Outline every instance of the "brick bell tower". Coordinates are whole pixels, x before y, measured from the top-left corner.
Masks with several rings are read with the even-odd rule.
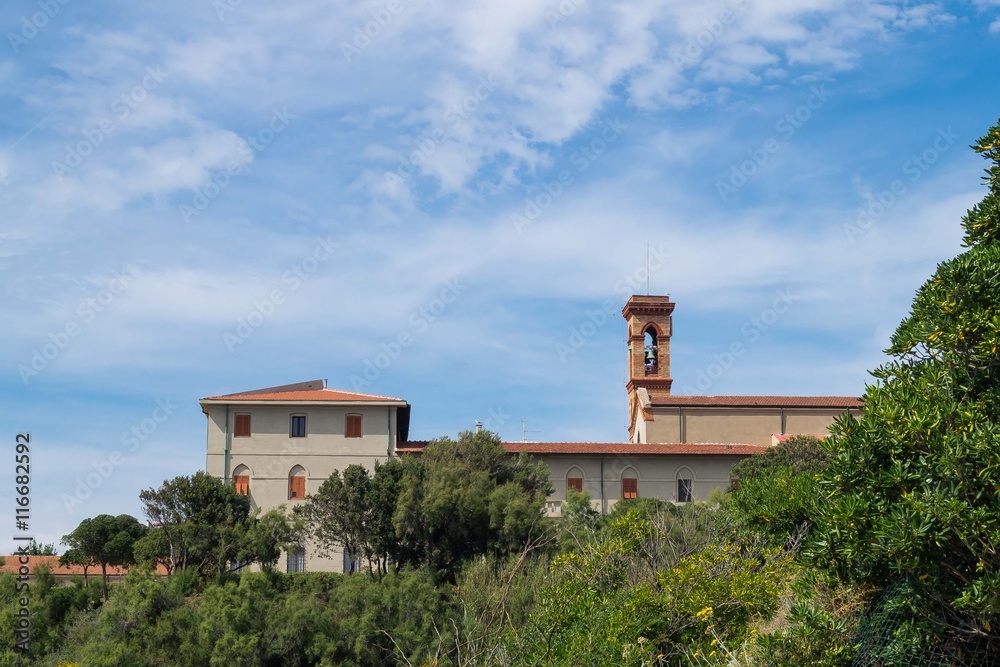
[[[629,399],[630,439],[634,442],[644,442],[645,427],[641,422],[652,421],[651,403],[669,396],[672,382],[670,375],[670,338],[672,334],[672,313],[675,306],[668,295],[632,295],[621,312],[628,325],[628,363],[629,373],[626,387]]]

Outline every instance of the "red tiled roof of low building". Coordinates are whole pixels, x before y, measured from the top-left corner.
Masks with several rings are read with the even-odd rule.
[[[59,563],[60,556],[43,556],[27,556],[29,571],[33,574],[38,566],[43,565],[48,566],[52,574],[58,576],[84,575],[84,569],[82,565],[70,565],[64,566]],[[5,556],[5,564],[0,567],[0,572],[9,572],[16,575],[23,564],[19,561],[23,556],[15,555]],[[109,567],[108,574],[128,574],[129,568]],[[101,572],[100,565],[89,566],[87,574],[91,576],[95,575],[100,576]],[[158,565],[155,573],[166,576],[167,572],[164,566]]]
[[[675,407],[681,406],[716,407],[777,407],[800,408],[816,407],[827,408],[862,408],[861,398],[856,397],[834,396],[706,396],[673,395],[657,398],[651,405],[658,407],[662,406]]]
[[[530,454],[584,454],[617,455],[747,455],[761,453],[770,448],[765,445],[757,445],[741,443],[670,443],[658,444],[571,442],[503,442],[503,446],[506,451],[514,454],[524,451]],[[402,453],[421,453],[428,441],[401,442],[395,451]]]
[[[626,443],[528,442],[514,442],[512,443],[503,443],[505,450],[511,453],[525,451],[530,454],[583,454],[628,455],[642,454],[651,455],[747,455],[759,453],[767,450],[768,446],[739,443],[664,443],[648,444]]]

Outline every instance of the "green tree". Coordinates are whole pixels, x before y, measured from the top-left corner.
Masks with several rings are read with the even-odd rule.
[[[397,538],[407,542],[411,551],[419,554],[419,560],[444,577],[452,577],[460,563],[470,556],[487,553],[501,557],[521,550],[529,541],[545,532],[544,502],[551,489],[547,466],[523,454],[513,457],[506,453],[497,434],[487,431],[463,431],[457,440],[441,438],[429,442],[421,456],[420,465],[404,474],[394,520]]]
[[[592,505],[590,495],[587,490],[579,491],[573,488],[568,488],[566,501],[563,505],[561,515],[564,521],[575,529],[590,531],[595,530],[601,515]]]
[[[370,511],[368,519],[369,527],[370,550],[379,561],[379,571],[387,574],[390,562],[397,564],[397,572],[402,564],[411,560],[404,544],[397,538],[395,525],[393,521],[402,487],[402,481],[407,469],[418,464],[415,459],[409,458],[405,460],[394,459],[384,463],[376,462],[372,481]]]
[[[200,471],[191,476],[180,476],[164,483],[157,489],[147,489],[139,493],[145,513],[159,533],[155,536],[156,543],[141,545],[146,558],[155,557],[169,559],[171,572],[192,567],[205,575],[220,575],[227,571],[229,564],[238,561],[249,526],[250,503],[247,497],[237,493],[232,485],[223,484],[220,479]]]
[[[257,562],[264,572],[272,572],[282,552],[291,550],[299,545],[303,528],[299,522],[291,521],[285,513],[284,505],[263,513],[258,509],[249,517],[245,534],[237,554],[237,562],[242,566]]]
[[[83,567],[85,585],[89,584],[88,575],[88,570],[96,565],[92,558],[88,557],[84,552],[77,548],[71,548],[64,552],[60,558],[59,562],[61,566],[79,565]],[[136,557],[137,562],[141,562],[141,558]],[[135,553],[135,544],[133,550]],[[142,537],[137,543],[141,541]]]
[[[134,544],[134,553],[136,562],[155,571],[161,566],[166,570],[168,575],[174,574],[174,562],[171,556],[170,544],[167,537],[168,531],[158,526],[147,529],[146,535]]]
[[[307,497],[305,504],[296,507],[296,512],[311,528],[323,553],[329,555],[334,548],[338,547],[355,556],[363,555],[371,561],[374,557],[370,522],[373,506],[373,485],[367,469],[358,463],[347,467],[342,474],[336,470],[323,483],[318,492]]]
[[[908,600],[924,641],[989,644],[994,654],[1000,649],[1000,469],[1000,227],[1000,128],[997,124],[973,148],[991,162],[986,177],[988,195],[963,218],[965,252],[939,265],[931,278],[918,290],[910,312],[891,338],[890,361],[872,373],[878,381],[865,389],[863,416],[839,418],[828,443],[833,459],[823,475],[823,503],[811,552],[817,562],[855,580],[882,586],[901,577],[909,587]]]
[[[74,531],[63,537],[63,542],[71,548],[79,551],[83,556],[101,567],[104,598],[108,599],[108,566],[126,566],[134,563],[133,545],[145,534],[146,528],[133,517],[125,514],[114,516],[103,514],[91,519],[84,519]]]
[[[390,562],[399,567],[412,560],[410,551],[397,537],[393,520],[406,471],[422,465],[415,459],[394,459],[385,463],[375,462],[373,475],[361,465],[348,466],[343,473],[336,471],[322,484],[318,492],[308,497],[306,503],[295,507],[295,515],[302,519],[316,537],[323,552],[329,554],[333,548],[343,548],[353,555],[363,557],[372,571],[380,576],[388,572]]]

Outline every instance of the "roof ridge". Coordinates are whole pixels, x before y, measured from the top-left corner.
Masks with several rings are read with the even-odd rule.
[[[228,394],[224,394],[224,396],[239,396],[270,393],[279,393],[295,391],[305,391],[326,389],[326,382],[323,380],[314,380],[288,384],[275,386]]]
[[[328,394],[331,400],[337,400],[337,397],[344,397],[344,400],[350,400],[350,397],[356,397],[360,399],[405,402],[402,398],[381,395],[369,394],[347,390],[335,389],[324,386],[324,381],[318,381],[321,386],[314,386],[314,382],[300,383],[296,385],[285,385],[280,387],[202,397],[201,401],[236,399],[247,400],[257,396],[265,400],[281,400],[281,394],[289,394],[288,400],[306,400],[295,396],[295,394]],[[318,397],[311,400],[323,400]]]

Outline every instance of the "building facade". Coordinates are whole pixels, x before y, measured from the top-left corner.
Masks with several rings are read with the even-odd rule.
[[[235,485],[238,491],[249,496],[252,508],[271,509],[283,504],[290,508],[312,493],[334,472],[356,463],[373,469],[375,461],[385,461],[395,454],[398,442],[407,440],[410,406],[402,399],[331,390],[320,380],[239,393],[202,398],[200,403],[208,421],[206,472]],[[304,553],[284,554],[277,567],[291,571],[304,569],[343,571],[343,552],[321,557],[317,545],[306,543]]]
[[[861,404],[856,397],[748,396],[675,396],[671,394],[670,349],[674,303],[666,296],[631,296],[622,312],[628,324],[628,357],[629,443],[508,442],[503,445],[511,455],[525,451],[548,464],[554,490],[547,503],[548,514],[558,516],[570,488],[588,492],[594,507],[604,514],[623,498],[653,497],[677,503],[706,499],[713,490],[729,485],[732,465],[794,434],[824,435],[836,417],[846,412],[860,413]],[[376,461],[385,461],[394,456],[419,455],[427,442],[409,441],[410,405],[403,399],[333,390],[320,380],[200,399],[207,421],[207,471],[249,495],[253,507],[267,509],[299,503],[335,471],[357,463],[372,469]],[[287,570],[343,571],[349,565],[340,551],[323,557],[315,544],[306,544],[303,551],[284,555],[277,566]]]

